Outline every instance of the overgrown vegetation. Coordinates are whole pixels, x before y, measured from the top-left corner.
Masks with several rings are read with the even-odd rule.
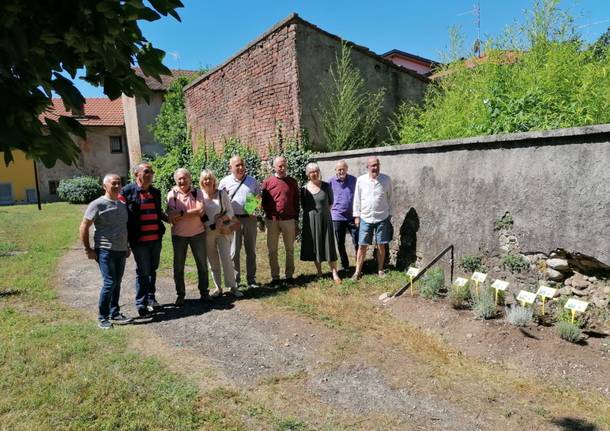
[[[500,219],[495,221],[494,224],[494,229],[495,231],[506,230],[511,229],[514,223],[511,212],[506,212]]]
[[[382,105],[385,92],[384,88],[374,93],[368,91],[359,70],[352,64],[351,55],[351,48],[346,42],[342,42],[340,51],[336,58],[336,63],[330,68],[331,82],[329,86],[322,89],[323,94],[327,94],[320,107],[322,128],[326,141],[328,151],[340,151],[359,148],[375,147],[378,141],[377,130],[380,120]]]
[[[533,316],[533,307],[525,307],[518,305],[513,305],[513,306],[505,308],[506,315],[506,319],[511,325],[520,327],[524,327],[528,325],[532,320]]]
[[[468,282],[462,286],[459,286],[454,284],[451,288],[448,295],[452,305],[456,309],[464,307],[469,301],[471,297],[470,286],[470,282]]]
[[[472,295],[473,297],[472,309],[474,313],[478,318],[483,319],[490,319],[496,316],[497,310],[495,303],[495,293],[493,289],[489,288],[480,288],[478,294]]]
[[[90,202],[103,194],[103,191],[100,179],[89,176],[82,176],[73,178],[60,180],[60,182],[57,188],[57,193],[60,200],[75,204],[84,204]]]
[[[558,321],[555,326],[555,330],[559,337],[563,339],[573,343],[577,343],[581,340],[582,336],[581,330],[578,325],[565,321]]]
[[[529,264],[525,258],[519,254],[511,253],[506,253],[502,258],[502,262],[504,267],[509,270],[513,273],[518,273],[526,270],[529,268]]]
[[[418,283],[418,289],[421,295],[425,298],[430,299],[434,299],[439,296],[441,291],[444,287],[444,273],[443,269],[438,267],[434,267],[425,273]]]
[[[610,122],[610,49],[603,43],[586,46],[578,33],[571,16],[558,8],[559,0],[536,0],[524,23],[508,30],[499,38],[486,41],[483,59],[473,58],[465,61],[455,57],[441,72],[433,85],[429,85],[423,106],[403,105],[397,114],[392,130],[394,142],[408,143],[503,133],[519,132],[606,123]],[[462,52],[458,46],[453,52]]]
[[[458,265],[461,269],[467,273],[471,273],[477,271],[484,271],[485,269],[482,263],[482,256],[467,255],[462,257],[461,257],[460,261]]]

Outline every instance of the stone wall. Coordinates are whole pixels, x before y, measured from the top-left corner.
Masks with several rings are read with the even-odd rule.
[[[327,95],[326,89],[332,85],[331,67],[335,64],[341,48],[341,39],[306,22],[298,22],[297,27],[297,37],[296,41],[300,95],[300,102],[302,107],[301,126],[307,130],[310,141],[314,149],[323,149],[326,145],[322,129],[320,109]],[[428,80],[414,72],[408,71],[360,46],[354,45],[351,50],[351,62],[360,72],[368,91],[375,93],[381,88],[386,88],[378,134],[383,141],[387,136],[387,126],[391,117],[402,102],[420,103],[423,99]]]
[[[87,140],[78,142],[81,150],[78,162],[74,165],[68,166],[59,160],[54,167],[50,169],[38,162],[39,183],[42,201],[56,201],[58,196],[49,194],[49,181],[58,181],[76,176],[87,175],[101,177],[108,173],[115,173],[123,177],[129,177],[129,161],[125,131],[123,127],[111,126],[105,127],[101,126],[97,127],[86,127]],[[110,136],[122,136],[123,153],[111,153],[110,146]]]
[[[152,133],[148,128],[155,122],[164,99],[164,93],[160,91],[151,93],[148,104],[143,98],[138,96],[130,97],[122,94],[122,100],[125,122],[126,132],[129,144],[129,163],[132,166],[141,161],[143,155],[151,156],[157,154],[165,154],[164,148],[154,140]]]
[[[204,141],[213,144],[217,148],[221,147],[225,138],[238,137],[243,142],[266,155],[270,145],[275,142],[277,130],[281,127],[283,136],[295,136],[300,130],[299,118],[298,87],[295,53],[295,24],[290,24],[272,29],[258,40],[217,68],[185,87],[187,114],[195,149]]]
[[[395,210],[393,220],[395,231],[395,247],[415,243],[418,255],[426,262],[448,245],[454,243],[458,259],[466,255],[498,254],[502,233],[493,227],[509,212],[513,220],[511,234],[518,243],[521,253],[546,253],[560,248],[573,255],[587,255],[610,266],[610,124],[587,127],[471,138],[316,155],[324,177],[331,177],[336,160],[345,159],[350,165],[350,173],[357,175],[366,173],[366,158],[371,155],[379,156],[382,171],[393,178]]]

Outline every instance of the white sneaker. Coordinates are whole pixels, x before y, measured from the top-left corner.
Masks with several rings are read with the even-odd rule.
[[[216,288],[210,293],[210,297],[215,298],[216,298],[222,295],[222,289]]]
[[[242,292],[239,291],[237,287],[232,287],[229,292],[235,296],[237,298],[242,297],[244,296]]]

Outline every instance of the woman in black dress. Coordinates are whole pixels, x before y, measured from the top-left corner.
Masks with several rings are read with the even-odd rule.
[[[309,163],[306,167],[306,174],[309,181],[301,188],[301,203],[303,211],[303,216],[300,260],[314,262],[316,267],[318,276],[322,276],[321,262],[327,261],[331,269],[333,279],[336,284],[342,283],[336,267],[337,255],[330,209],[333,201],[332,190],[328,183],[321,181],[319,166],[315,163]]]

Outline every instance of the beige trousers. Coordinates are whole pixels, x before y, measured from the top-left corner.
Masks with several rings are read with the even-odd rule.
[[[280,276],[280,270],[278,260],[278,254],[279,236],[282,235],[286,255],[285,264],[285,274],[286,278],[292,278],[295,270],[294,261],[294,244],[296,237],[296,228],[295,219],[289,220],[266,220],[267,232],[267,244],[269,256],[269,260],[272,279],[277,280]]]
[[[226,289],[236,288],[235,274],[233,267],[233,263],[231,257],[231,235],[223,235],[217,230],[207,229],[206,246],[207,256],[212,275],[213,281],[216,288],[221,289],[221,266],[222,268],[222,275],[224,275],[224,284]]]

